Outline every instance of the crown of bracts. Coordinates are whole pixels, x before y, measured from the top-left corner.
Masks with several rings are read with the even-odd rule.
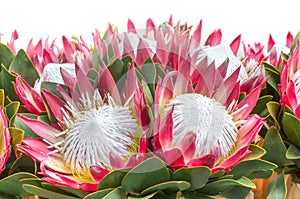
[[[137,29],[132,21],[128,20],[128,31],[120,33],[111,24],[102,37],[97,30],[92,35],[93,44],[89,46],[82,37],[70,39],[63,35],[61,46],[54,41],[40,39],[35,45],[32,39],[26,49],[16,50],[14,42],[18,37],[17,31],[13,33],[10,43],[0,43],[0,174],[0,196],[11,198],[35,195],[45,198],[87,198],[211,198],[218,196],[229,198],[245,198],[255,186],[253,179],[269,178],[274,171],[281,173],[269,186],[268,197],[272,197],[272,190],[276,188],[285,194],[284,174],[293,173],[296,180],[299,172],[300,142],[299,73],[299,51],[298,38],[288,33],[286,45],[277,45],[270,35],[267,47],[259,43],[252,46],[243,42],[240,34],[231,43],[222,42],[222,30],[216,30],[206,38],[202,38],[202,20],[194,29],[186,24],[174,24],[171,16],[169,21],[157,26],[148,18],[145,29]]]

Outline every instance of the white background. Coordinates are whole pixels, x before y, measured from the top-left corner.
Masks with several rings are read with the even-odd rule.
[[[266,45],[270,32],[276,42],[285,43],[286,36],[289,30],[294,36],[300,29],[300,9],[296,0],[273,1],[269,0],[208,0],[204,1],[200,0],[147,0],[149,1],[137,0],[126,1],[118,0],[104,0],[106,1],[85,0],[81,1],[55,0],[46,1],[42,0],[1,0],[0,5],[0,31],[4,36],[1,37],[2,42],[7,42],[14,30],[18,30],[19,38],[16,43],[18,47],[26,47],[28,42],[32,37],[36,41],[41,38],[45,38],[48,36],[52,39],[56,38],[57,43],[61,43],[61,36],[66,35],[69,39],[72,35],[83,36],[88,42],[91,37],[91,33],[98,28],[102,34],[109,22],[117,24],[121,32],[126,28],[128,17],[134,22],[137,28],[144,28],[148,18],[152,18],[154,22],[157,26],[161,23],[168,20],[172,13],[174,22],[180,21],[196,26],[202,18],[203,24],[202,34],[207,35],[213,31],[220,28],[223,34],[224,39],[230,41],[240,34],[242,34],[242,39],[248,43],[261,42]]]

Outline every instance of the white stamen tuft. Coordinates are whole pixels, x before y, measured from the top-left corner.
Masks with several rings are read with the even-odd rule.
[[[117,157],[124,158],[130,156],[129,147],[134,145],[133,138],[137,132],[137,123],[128,107],[116,106],[112,97],[108,95],[108,104],[103,103],[102,99],[98,91],[95,91],[94,95],[90,96],[86,93],[82,94],[81,99],[81,105],[77,106],[69,102],[67,106],[67,111],[63,111],[65,125],[67,126],[66,130],[56,135],[61,138],[59,143],[51,143],[51,145],[62,153],[65,161],[71,168],[76,170],[79,172],[84,171],[93,165],[104,165],[108,167],[111,167],[109,155],[112,151]]]
[[[169,102],[167,109],[174,107],[174,110],[172,116],[174,125],[173,129],[174,143],[177,147],[187,133],[192,132],[196,134],[196,150],[195,155],[203,155],[211,153],[217,149],[219,150],[217,155],[227,156],[234,146],[237,136],[237,128],[232,116],[228,112],[221,104],[213,99],[204,96],[200,94],[192,93],[191,93],[178,96]]]

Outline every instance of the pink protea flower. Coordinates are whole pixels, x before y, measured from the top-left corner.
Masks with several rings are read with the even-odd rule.
[[[0,107],[0,142],[1,140],[0,149],[0,174],[3,172],[6,167],[6,163],[9,157],[10,157],[11,149],[10,138],[10,134],[8,128],[8,123],[5,115],[1,106]]]
[[[300,44],[298,43],[287,61],[283,63],[282,70],[280,78],[280,83],[279,88],[281,97],[281,101],[282,107],[287,106],[295,113],[296,117],[300,119],[300,89],[299,84],[300,76],[300,64],[299,60],[300,54]]]
[[[203,166],[207,166],[211,168],[213,172],[220,170],[228,171],[232,167],[244,159],[250,152],[248,148],[250,144],[255,138],[263,124],[263,119],[256,115],[249,115],[254,107],[265,82],[263,72],[251,91],[245,98],[239,101],[240,90],[243,85],[240,85],[238,79],[240,67],[227,77],[223,66],[216,68],[214,63],[207,65],[207,59],[203,59],[197,66],[192,76],[189,76],[189,66],[179,71],[174,71],[167,74],[163,81],[158,83],[155,95],[155,114],[156,118],[154,126],[154,137],[152,141],[152,145],[157,154],[158,154],[175,169],[184,167]]]
[[[31,119],[21,115],[16,116],[37,134],[42,138],[25,138],[23,141],[25,145],[18,145],[20,150],[40,163],[40,174],[44,176],[43,179],[51,183],[91,192],[97,190],[98,183],[106,174],[113,170],[127,167],[131,167],[144,160],[145,154],[148,147],[146,133],[146,128],[142,128],[142,124],[147,125],[147,118],[143,117],[145,108],[143,104],[144,100],[139,96],[143,96],[142,90],[138,88],[133,66],[128,70],[126,82],[120,92],[111,74],[106,66],[99,68],[99,80],[96,89],[92,86],[84,72],[78,68],[76,79],[64,71],[62,72],[66,85],[70,85],[70,95],[60,86],[56,87],[65,100],[63,100],[46,90],[41,90],[44,96],[47,104],[58,122],[49,125],[37,120]],[[80,95],[76,89],[79,89]]]
[[[16,93],[24,105],[25,109],[34,114],[39,115],[43,112],[46,112],[46,109],[44,103],[40,94],[37,90],[37,89],[32,88],[26,81],[19,76],[17,74],[16,82],[15,80],[14,86]]]

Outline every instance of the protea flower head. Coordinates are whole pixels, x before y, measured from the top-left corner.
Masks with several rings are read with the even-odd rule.
[[[298,118],[300,118],[300,114],[299,101],[300,97],[299,86],[299,81],[300,67],[299,60],[300,46],[298,43],[295,48],[286,62],[283,63],[282,70],[280,78],[280,82],[279,89],[280,89],[281,101],[282,107],[287,106],[293,111]]]
[[[144,159],[143,158],[148,146],[144,134],[145,131],[141,128],[141,120],[146,123],[145,118],[140,120],[143,111],[142,98],[137,96],[143,96],[141,89],[138,89],[135,74],[132,65],[128,71],[124,86],[119,90],[107,66],[99,67],[99,80],[95,88],[90,82],[86,75],[81,69],[77,68],[76,78],[73,77],[64,70],[62,72],[66,84],[70,89],[70,94],[61,86],[57,86],[58,91],[62,97],[61,98],[46,90],[42,89],[42,93],[46,100],[47,105],[56,119],[58,123],[47,124],[37,120],[28,118],[21,115],[16,116],[42,138],[25,138],[23,141],[25,145],[18,145],[20,150],[40,163],[40,174],[45,176],[43,179],[51,183],[70,187],[87,191],[96,191],[99,182],[106,174],[115,169],[133,166]]]
[[[252,141],[253,141],[263,124],[263,119],[256,115],[249,115],[255,105],[265,81],[262,72],[251,93],[247,93],[245,98],[239,101],[240,90],[242,86],[238,80],[240,71],[238,67],[229,77],[223,66],[215,67],[214,63],[208,65],[205,57],[195,68],[197,69],[189,76],[190,67],[186,66],[183,70],[168,73],[162,82],[158,83],[155,96],[155,106],[156,120],[154,126],[154,137],[152,143],[154,148],[161,157],[175,169],[183,167],[204,166],[210,167],[212,171],[223,170],[228,171],[232,167],[244,159],[251,152],[247,149]]]
[[[5,115],[3,111],[2,106],[0,106],[0,134],[1,138],[0,151],[0,174],[4,171],[6,164],[7,161],[10,156],[11,149],[10,138],[10,134],[8,128],[8,123]]]

